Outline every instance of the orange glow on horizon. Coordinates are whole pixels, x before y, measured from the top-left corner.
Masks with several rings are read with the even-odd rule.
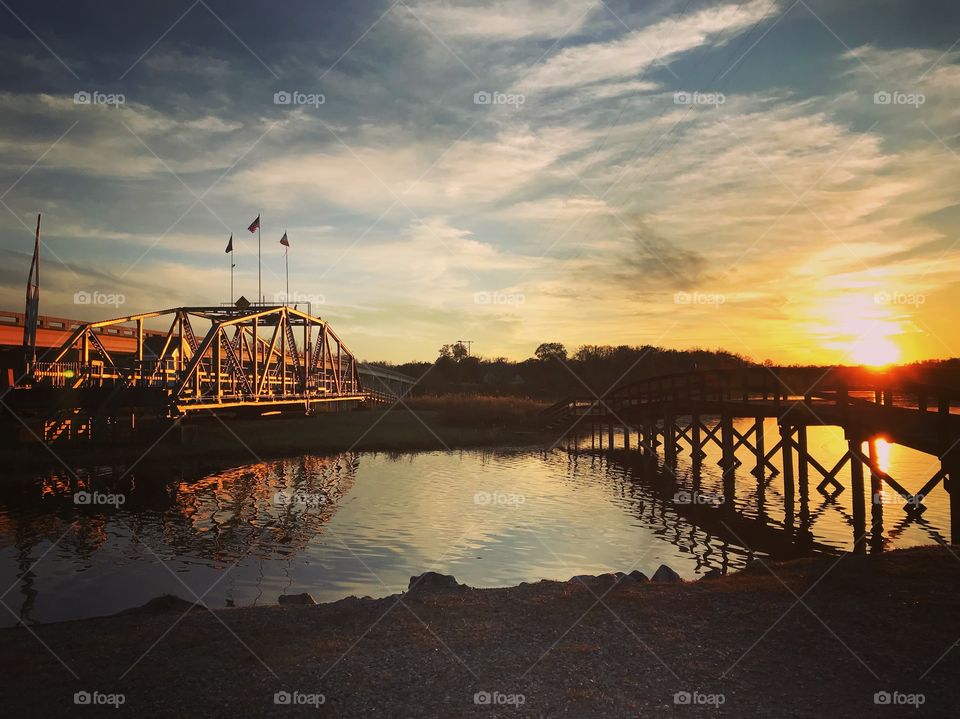
[[[902,322],[889,305],[879,304],[871,297],[860,295],[847,295],[824,302],[816,311],[817,320],[814,325],[815,332],[822,338],[824,347],[834,350],[847,362],[879,369],[901,361],[903,351],[900,340],[904,337]]]

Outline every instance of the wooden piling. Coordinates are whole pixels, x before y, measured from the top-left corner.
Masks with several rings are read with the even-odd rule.
[[[790,507],[790,511],[792,515],[795,494],[795,489],[793,457],[793,447],[792,438],[794,429],[791,425],[780,424],[780,433],[782,445],[782,463],[785,504]]]
[[[676,452],[676,433],[675,418],[671,413],[664,416],[664,461],[671,466],[675,466],[677,457]]]
[[[699,493],[702,471],[701,428],[701,422],[700,415],[694,414],[691,418],[690,439],[691,437],[692,476],[694,491]]]
[[[720,419],[721,427],[721,441],[722,453],[721,462],[723,482],[724,503],[727,510],[733,510],[735,501],[735,455],[732,417],[728,414],[723,414]]]
[[[881,496],[883,489],[882,480],[875,470],[878,468],[877,446],[877,437],[871,437],[869,442],[870,480],[871,526],[870,534],[871,538],[871,550],[877,552],[882,551],[883,545],[883,504],[881,500]]]
[[[796,429],[797,436],[798,452],[797,462],[798,466],[798,478],[801,485],[807,484],[809,479],[808,444],[807,425],[799,425]]]
[[[649,457],[655,458],[657,454],[657,437],[655,421],[651,415],[647,415],[644,419],[644,431],[645,435],[646,451]]]
[[[951,544],[960,545],[960,449],[954,449],[945,456],[942,461],[942,468],[945,474],[946,488],[949,494],[951,539]]]
[[[848,441],[850,455],[852,500],[854,533],[854,552],[861,553],[865,550],[866,525],[864,495],[864,479],[863,464],[859,458],[860,447],[862,440],[856,436]]]
[[[753,473],[759,482],[763,482],[766,475],[766,457],[765,448],[764,421],[764,417],[755,417],[755,466]]]

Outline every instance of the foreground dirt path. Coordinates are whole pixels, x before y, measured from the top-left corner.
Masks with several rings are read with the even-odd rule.
[[[868,557],[821,558],[753,567],[733,577],[682,584],[645,583],[627,578],[615,584],[612,576],[493,590],[456,589],[428,579],[406,594],[378,600],[347,599],[330,605],[183,611],[180,606],[146,609],[103,619],[0,630],[0,690],[4,716],[249,717],[253,716],[422,717],[629,717],[646,716],[885,717],[956,716],[960,705],[960,646],[950,650],[960,636],[960,557],[945,548],[924,548]],[[123,698],[121,707],[74,704],[75,692],[90,692],[93,702]],[[290,692],[291,706],[274,703],[278,691]]]

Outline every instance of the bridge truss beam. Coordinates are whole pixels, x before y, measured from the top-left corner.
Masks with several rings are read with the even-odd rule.
[[[83,324],[75,329],[50,362],[38,363],[31,368],[35,381],[57,387],[77,389],[96,387],[163,389],[171,412],[178,415],[198,410],[255,405],[307,404],[365,399],[356,358],[326,322],[289,306],[257,306],[244,309],[233,307],[183,307]],[[106,333],[133,324],[136,329],[136,352],[123,355],[108,352],[100,338]],[[170,316],[169,330],[161,336],[145,336],[144,321]],[[194,324],[210,326],[202,337],[197,336]]]

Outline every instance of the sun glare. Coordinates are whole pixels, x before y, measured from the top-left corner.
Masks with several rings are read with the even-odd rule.
[[[837,351],[843,361],[879,368],[900,361],[902,350],[896,339],[902,335],[902,325],[893,314],[889,306],[877,304],[870,298],[862,296],[846,296],[829,301],[821,306],[818,313],[821,323],[816,329],[824,341],[824,346]]]
[[[861,339],[850,349],[849,353],[851,360],[857,363],[873,367],[882,367],[896,362],[900,356],[900,350],[896,343],[888,337],[875,337]]]

